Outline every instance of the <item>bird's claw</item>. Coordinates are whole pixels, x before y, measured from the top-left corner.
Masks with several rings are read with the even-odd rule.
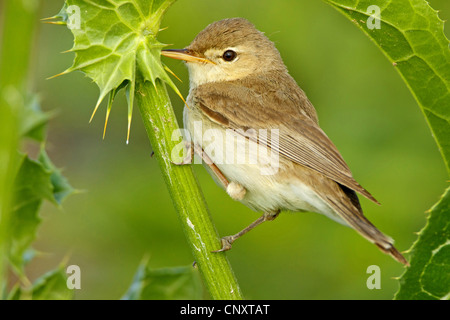
[[[210,251],[214,253],[227,251],[231,249],[232,247],[232,243],[233,243],[235,239],[234,240],[233,236],[226,236],[221,239],[222,248],[218,250]]]

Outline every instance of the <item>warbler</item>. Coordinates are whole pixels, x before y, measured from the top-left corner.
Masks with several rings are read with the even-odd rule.
[[[231,18],[212,23],[197,35],[190,45],[183,49],[162,50],[162,55],[185,61],[189,72],[190,88],[184,111],[184,125],[188,132],[195,151],[206,161],[212,175],[234,200],[238,200],[252,209],[263,213],[261,217],[238,233],[222,238],[219,252],[229,250],[236,239],[263,222],[276,218],[281,211],[309,211],[323,214],[336,221],[352,228],[383,251],[407,266],[407,261],[393,245],[393,240],[377,229],[363,214],[357,193],[378,204],[376,199],[354,179],[349,168],[336,147],[320,127],[316,111],[304,92],[290,75],[274,43],[245,18]],[[239,161],[239,151],[247,153],[244,161]]]

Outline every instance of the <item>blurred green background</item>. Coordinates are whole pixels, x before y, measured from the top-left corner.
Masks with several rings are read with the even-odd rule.
[[[168,12],[161,25],[170,27],[160,34],[160,40],[174,48],[184,48],[208,23],[228,17],[244,17],[250,20],[276,44],[290,72],[317,108],[321,126],[338,147],[357,180],[381,202],[380,207],[361,197],[366,216],[385,233],[393,237],[400,251],[408,249],[416,238],[415,233],[424,226],[427,210],[436,202],[446,186],[447,175],[438,150],[419,108],[395,69],[372,42],[346,18],[322,1],[298,0],[231,0],[227,1],[179,0]],[[47,150],[56,165],[62,168],[72,185],[83,192],[69,197],[60,210],[47,203],[42,210],[44,220],[34,247],[43,253],[26,268],[31,280],[51,269],[68,255],[69,263],[81,266],[81,287],[76,293],[77,299],[118,299],[125,293],[140,262],[146,254],[154,268],[192,264],[193,260],[155,159],[150,158],[151,148],[136,107],[133,119],[130,144],[126,145],[126,105],[123,93],[119,94],[112,111],[105,140],[101,140],[106,105],[99,110],[91,125],[88,121],[98,96],[98,88],[80,72],[49,80],[45,79],[64,70],[72,64],[73,53],[60,54],[72,46],[72,35],[66,28],[37,23],[37,34],[31,72],[34,90],[40,94],[43,110],[56,110],[58,115],[50,121]],[[317,214],[307,213],[285,213],[274,221],[261,226],[238,241],[227,254],[246,299],[392,299],[399,283],[393,278],[402,274],[403,267],[353,231]],[[197,165],[195,170],[205,195],[212,217],[221,236],[236,233],[260,215],[232,200],[217,186],[201,166]],[[188,92],[188,76],[184,63],[164,58],[164,62],[184,81],[178,86],[185,97]],[[366,288],[367,267],[375,264],[381,268],[381,290]],[[60,10],[64,1],[43,1],[41,18],[52,16]],[[450,18],[450,2],[446,0],[431,0],[430,4],[441,11],[440,18]],[[183,102],[171,92],[174,107],[181,124]]]

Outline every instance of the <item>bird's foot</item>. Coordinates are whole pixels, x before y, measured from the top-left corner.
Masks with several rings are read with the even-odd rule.
[[[226,236],[221,239],[222,249],[211,251],[215,253],[219,252],[222,252],[230,250],[232,247],[232,243],[237,239],[233,236]]]

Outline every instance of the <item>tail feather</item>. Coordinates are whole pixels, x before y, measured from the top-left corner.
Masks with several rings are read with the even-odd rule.
[[[352,190],[340,185],[340,197],[327,196],[326,199],[328,203],[337,214],[350,226],[368,240],[373,243],[383,252],[392,256],[396,260],[404,265],[409,266],[408,262],[398,250],[393,245],[393,239],[385,235],[379,230],[363,215],[362,210],[355,192]]]
[[[375,243],[379,248],[381,251],[392,256],[394,259],[403,264],[407,266],[410,266],[409,262],[405,259],[403,255],[392,245],[391,247],[387,249],[383,247],[376,243]]]

